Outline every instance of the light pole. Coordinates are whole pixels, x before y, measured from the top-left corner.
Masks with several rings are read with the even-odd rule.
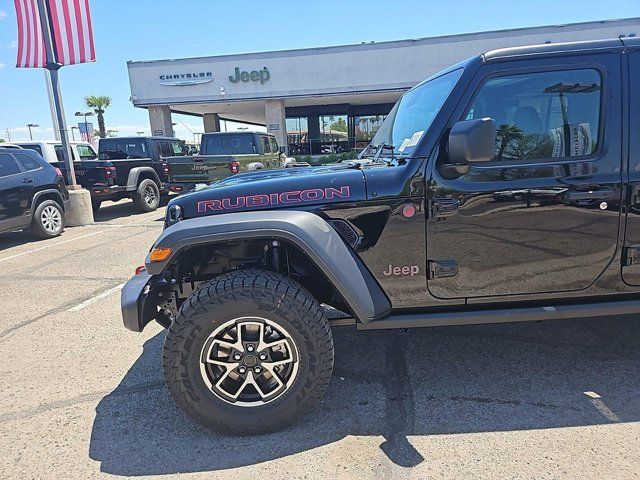
[[[27,126],[29,130],[30,140],[32,141],[33,139],[32,134],[32,130],[30,129],[35,128],[40,126],[37,124],[35,124],[31,123],[27,125]]]
[[[87,116],[92,116],[94,113],[92,111],[86,112],[82,112],[78,111],[73,114],[77,117],[84,117],[84,128],[87,142],[91,142],[91,138],[89,136],[87,118]]]
[[[72,140],[72,141],[76,141],[75,140],[74,130],[78,130],[78,127],[74,126],[71,126]]]

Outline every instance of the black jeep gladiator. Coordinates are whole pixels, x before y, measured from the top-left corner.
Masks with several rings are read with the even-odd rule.
[[[187,155],[188,149],[184,141],[173,137],[151,136],[153,137],[121,137],[100,139],[98,150],[99,159],[108,161],[115,166],[116,177],[115,182],[116,186],[99,199],[116,201],[126,197],[132,198],[137,209],[143,212],[149,212],[157,209],[160,204],[160,193],[165,193],[164,184],[168,179],[168,166],[164,158],[177,155]],[[94,203],[94,210],[99,210],[100,202]]]
[[[640,104],[640,39],[625,38],[608,41],[544,45],[491,51],[439,72],[401,96],[363,155],[372,162],[305,169],[249,172],[230,177],[211,187],[172,200],[168,206],[165,229],[148,254],[145,266],[122,289],[122,312],[126,328],[139,332],[153,319],[168,328],[162,362],[168,387],[176,403],[191,417],[208,427],[246,434],[276,430],[301,415],[321,398],[330,380],[334,358],[331,325],[352,324],[362,330],[563,319],[640,313],[640,137],[640,109],[630,107]],[[329,306],[345,313],[328,319]]]

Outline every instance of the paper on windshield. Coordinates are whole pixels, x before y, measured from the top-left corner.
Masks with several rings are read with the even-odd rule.
[[[404,150],[407,146],[410,140],[409,138],[405,138],[399,147],[399,152],[403,152]]]
[[[409,140],[408,145],[407,143],[406,147],[412,147],[417,145],[421,138],[424,133],[424,131],[416,131]]]

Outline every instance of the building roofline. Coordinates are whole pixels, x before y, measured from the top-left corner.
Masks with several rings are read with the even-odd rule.
[[[251,53],[216,55],[170,59],[147,60],[137,61],[129,60],[127,63],[128,67],[133,67],[166,62],[186,62],[210,59],[220,60],[225,59],[254,59],[271,57],[275,55],[280,56],[295,56],[303,54],[321,54],[345,52],[356,50],[369,50],[404,47],[417,44],[444,43],[454,40],[458,41],[508,35],[516,35],[525,33],[533,33],[537,31],[548,31],[553,34],[557,28],[572,28],[583,29],[588,26],[599,26],[615,24],[640,24],[640,17],[631,17],[618,19],[603,20],[525,27],[446,35],[411,39],[375,42],[337,46],[316,47],[296,49],[266,51]]]

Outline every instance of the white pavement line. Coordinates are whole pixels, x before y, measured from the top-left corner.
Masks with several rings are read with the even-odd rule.
[[[80,303],[68,309],[67,308],[67,312],[76,312],[114,293],[122,288],[125,284],[125,282],[117,285],[103,292]]]

